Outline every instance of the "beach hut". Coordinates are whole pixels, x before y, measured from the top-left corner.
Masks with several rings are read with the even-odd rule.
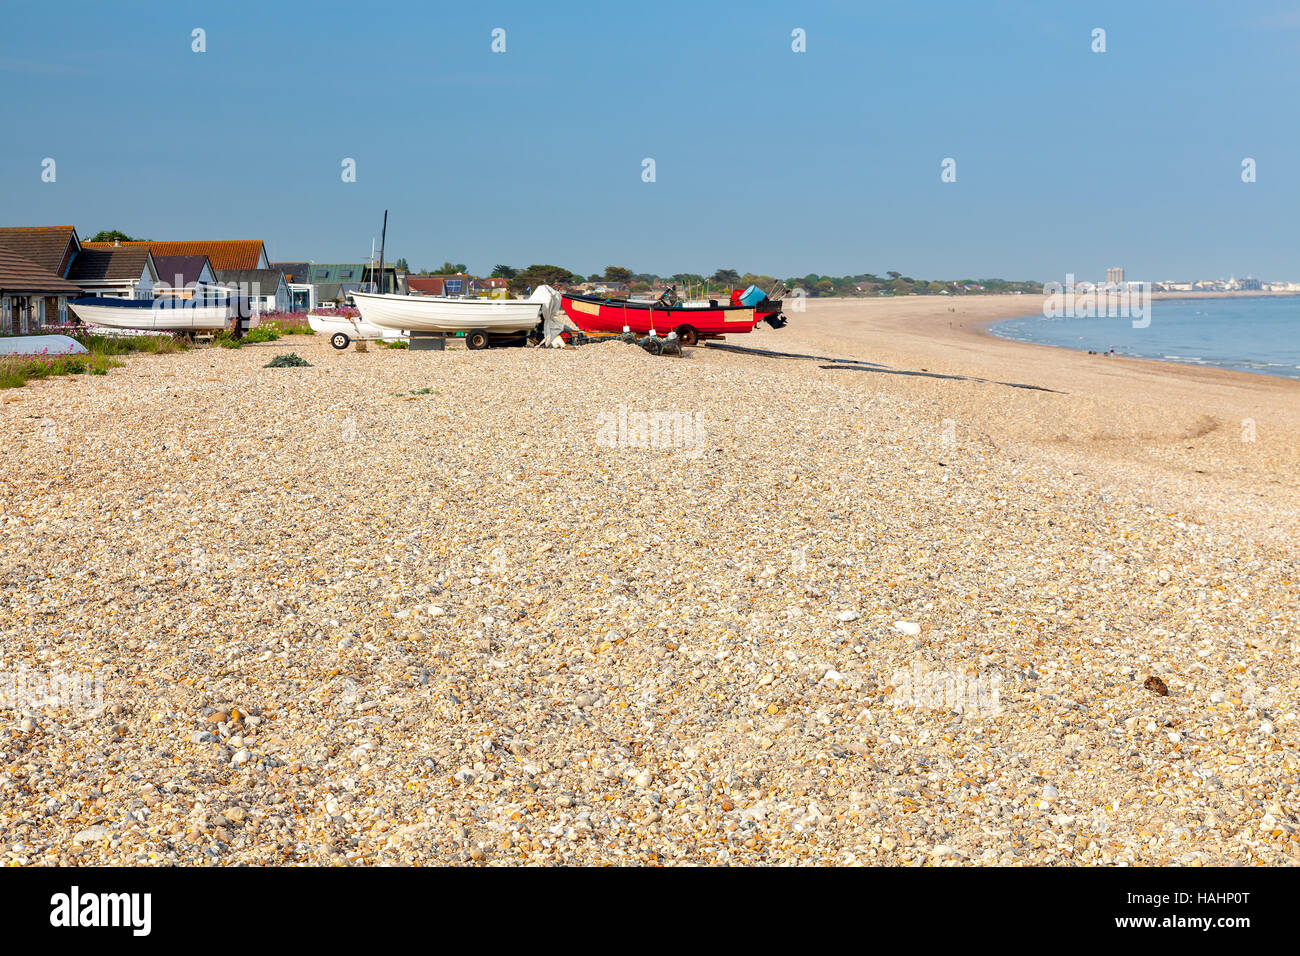
[[[67,323],[67,300],[83,294],[79,286],[34,262],[16,254],[0,245],[0,334],[26,335],[48,325],[61,325]]]
[[[86,243],[76,257],[67,277],[82,288],[86,295],[134,299],[153,299],[153,287],[160,277],[149,249],[125,244],[118,246]]]
[[[291,302],[287,283],[283,272],[277,269],[260,269],[226,270],[217,269],[216,274],[217,280],[221,285],[237,287],[242,295],[248,298],[255,314],[273,311],[289,312]]]

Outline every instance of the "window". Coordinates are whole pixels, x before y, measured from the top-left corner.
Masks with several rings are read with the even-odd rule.
[[[315,278],[320,279],[324,279],[328,277],[328,269],[316,269],[315,272]]]
[[[349,269],[341,270],[339,274],[340,279],[351,279],[353,275],[353,270]]]

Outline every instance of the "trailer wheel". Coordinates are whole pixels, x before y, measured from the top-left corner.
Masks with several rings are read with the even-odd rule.
[[[350,338],[346,333],[340,332],[335,332],[330,339],[330,344],[337,350],[346,350],[350,343]]]
[[[688,324],[684,324],[677,327],[675,330],[678,340],[682,346],[694,346],[698,344],[699,338],[699,333],[694,327]]]
[[[471,350],[482,350],[488,348],[490,344],[490,337],[487,331],[480,329],[473,329],[466,333],[465,337],[466,347]]]

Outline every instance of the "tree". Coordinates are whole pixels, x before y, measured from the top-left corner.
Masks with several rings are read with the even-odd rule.
[[[518,272],[509,279],[509,287],[512,292],[521,292],[541,284],[554,285],[558,283],[581,282],[582,278],[567,268],[546,264],[533,264]]]
[[[118,230],[104,230],[97,233],[92,237],[85,241],[92,242],[110,242],[119,241],[123,242],[144,241],[150,241],[146,240],[133,238]]]
[[[890,277],[891,280],[896,280],[900,278],[902,274],[897,271],[890,270],[885,274]]]
[[[710,281],[719,283],[726,286],[733,286],[740,280],[740,275],[735,269],[719,269],[710,277]]]
[[[467,273],[467,266],[462,263],[457,263],[446,262],[433,274],[440,275],[447,275]]]
[[[607,281],[624,283],[629,282],[633,274],[631,270],[624,267],[610,265],[606,266],[603,278]]]
[[[403,258],[398,258],[394,266],[395,269],[400,272],[409,272],[410,270],[408,262]]]
[[[517,275],[518,270],[510,266],[502,264],[497,264],[491,272],[491,277],[500,278],[504,278],[508,280],[513,278]]]

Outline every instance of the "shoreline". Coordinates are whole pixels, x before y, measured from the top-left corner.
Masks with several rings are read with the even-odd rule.
[[[1004,445],[1058,460],[1075,472],[1103,478],[1119,487],[1141,487],[1166,509],[1188,511],[1229,528],[1237,515],[1277,542],[1300,533],[1300,379],[1159,360],[1106,355],[1006,339],[986,330],[993,322],[1041,314],[1042,296],[1000,296],[933,302],[930,297],[873,301],[815,300],[782,331],[753,334],[753,344],[779,350],[816,352],[878,363],[895,374],[874,376],[869,386],[884,394],[900,394],[929,403],[937,417],[967,422]]]
[[[1090,353],[1085,349],[1043,342],[1030,342],[999,335],[992,328],[998,324],[1042,315],[1041,307],[1037,312],[1030,312],[990,319],[980,322],[978,328],[989,337],[1020,344],[1063,350],[1072,353],[1093,354],[1112,359],[1123,359],[1153,362],[1187,368],[1208,369],[1251,376],[1259,376],[1300,381],[1300,375],[1282,375],[1212,364],[1199,364],[1195,362],[1164,358],[1119,354],[1108,356],[1103,352]],[[1263,299],[1300,297],[1300,293],[1284,292],[1223,292],[1194,294],[1178,293],[1153,293],[1151,302],[1192,302],[1207,299]]]

